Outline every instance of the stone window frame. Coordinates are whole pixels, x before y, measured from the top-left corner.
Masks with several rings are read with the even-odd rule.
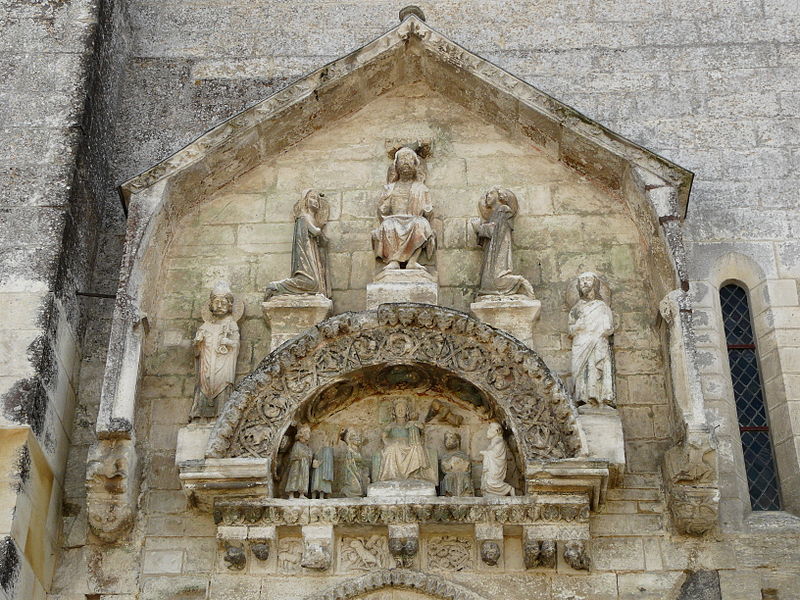
[[[738,252],[727,252],[712,259],[707,279],[692,281],[694,322],[696,334],[697,361],[708,420],[718,440],[718,459],[720,494],[720,520],[723,530],[738,531],[759,527],[800,528],[800,499],[800,426],[791,424],[800,422],[800,397],[794,403],[787,399],[787,384],[792,375],[782,368],[789,350],[786,321],[777,314],[798,304],[797,281],[764,269],[751,257]],[[747,293],[763,390],[781,493],[782,511],[752,511],[727,351],[719,291],[727,284],[739,284]]]

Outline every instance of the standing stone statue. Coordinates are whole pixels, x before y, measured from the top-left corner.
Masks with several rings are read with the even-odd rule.
[[[446,452],[441,459],[441,469],[444,474],[440,487],[440,496],[474,496],[474,490],[471,475],[471,464],[469,456],[461,448],[461,438],[458,433],[450,431],[445,433],[444,444]]]
[[[408,269],[424,269],[417,261],[424,249],[428,260],[432,258],[435,251],[435,235],[428,218],[433,208],[430,200],[428,188],[424,185],[424,174],[419,156],[412,149],[405,147],[397,151],[388,175],[388,182],[378,204],[379,227],[372,231],[372,242],[374,251],[377,257],[386,263],[385,270],[401,268],[402,264]]]
[[[211,291],[209,301],[203,308],[202,312],[204,323],[199,327],[193,340],[197,377],[193,404],[190,415],[191,419],[202,418],[215,418],[227,399],[234,385],[240,340],[239,328],[237,322],[242,316],[244,309],[243,302],[234,298],[229,286],[226,282],[218,282]]]
[[[310,437],[310,427],[307,425],[303,425],[298,428],[294,443],[288,457],[288,473],[285,487],[285,491],[290,499],[295,498],[295,493],[300,498],[306,499],[309,487],[309,479],[310,469],[313,458],[313,453],[308,444]]]
[[[317,450],[314,456],[312,464],[311,491],[312,498],[324,498],[332,493],[332,485],[334,474],[334,463],[333,448],[329,446],[323,446]]]
[[[513,220],[518,211],[518,202],[514,193],[507,189],[494,187],[483,196],[479,203],[480,220],[476,219],[471,222],[479,241],[483,248],[483,258],[478,296],[507,296],[522,294],[532,298],[536,297],[529,281],[522,276],[513,274],[512,243]]]
[[[342,470],[342,477],[341,494],[345,497],[351,498],[364,496],[366,492],[365,469],[367,462],[362,455],[360,449],[364,441],[360,431],[353,429],[347,429],[343,436],[346,446]]]
[[[329,216],[329,205],[323,194],[313,189],[305,189],[293,209],[293,215],[295,219],[291,266],[291,277],[269,283],[266,288],[265,301],[277,294],[321,294],[329,298],[331,292],[327,266],[326,239],[323,230]]]
[[[601,297],[601,281],[595,273],[587,272],[578,276],[577,287],[579,298],[569,313],[569,335],[573,338],[571,367],[574,384],[574,394],[577,405],[606,406],[615,407],[611,351],[608,339],[614,332],[613,315],[608,305]]]
[[[491,423],[488,428],[487,435],[489,442],[488,448],[480,452],[483,456],[483,466],[481,482],[481,491],[484,496],[490,495],[503,496],[509,495],[515,496],[515,489],[505,481],[507,470],[507,448],[503,436],[501,426],[497,423]]]
[[[394,421],[385,428],[382,435],[384,447],[381,453],[381,463],[378,481],[392,481],[414,479],[427,479],[430,460],[423,442],[423,425],[416,421],[408,421],[409,409],[407,400],[403,398],[396,398],[393,403],[393,409]]]

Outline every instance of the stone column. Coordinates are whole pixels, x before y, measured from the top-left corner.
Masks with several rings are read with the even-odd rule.
[[[390,269],[379,272],[372,283],[367,284],[366,293],[366,309],[371,310],[384,303],[397,303],[406,302],[438,305],[438,284],[436,276],[426,270],[418,269]]]
[[[271,331],[271,340],[270,351],[274,350],[283,343],[324,320],[331,314],[332,306],[332,301],[321,294],[305,295],[281,295],[275,296],[262,303],[262,310],[266,321]]]
[[[506,332],[515,337],[529,347],[532,347],[533,339],[533,327],[541,310],[541,301],[524,297],[483,296],[477,301],[470,304],[470,312],[474,317],[491,326]]]

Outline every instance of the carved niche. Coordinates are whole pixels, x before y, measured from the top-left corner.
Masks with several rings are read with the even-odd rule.
[[[243,457],[276,458],[284,435],[305,411],[310,420],[350,403],[355,388],[347,375],[370,367],[410,364],[448,375],[451,387],[479,409],[503,421],[515,438],[524,463],[538,459],[575,457],[583,453],[575,408],[561,380],[552,373],[536,353],[513,338],[460,312],[436,306],[412,304],[388,304],[371,311],[338,315],[319,324],[267,356],[252,373],[237,386],[216,422],[205,455],[210,458]]]

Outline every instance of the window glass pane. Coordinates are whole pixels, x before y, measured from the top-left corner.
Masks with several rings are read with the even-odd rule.
[[[720,289],[720,300],[726,337],[728,345],[747,344],[755,344],[751,326],[748,302],[745,290],[738,285],[727,285]]]
[[[738,418],[752,510],[780,510],[779,489],[766,413],[747,296],[746,291],[738,285],[728,285],[720,289],[720,299],[727,344],[731,377]]]

